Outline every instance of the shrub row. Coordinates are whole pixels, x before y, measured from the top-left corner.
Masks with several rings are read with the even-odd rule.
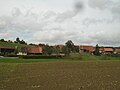
[[[116,57],[120,57],[120,54],[109,54],[106,56]]]
[[[49,56],[37,55],[27,55],[25,56],[19,56],[19,58],[26,59],[53,59],[62,58],[64,56],[58,55],[53,55],[55,56],[51,55]]]

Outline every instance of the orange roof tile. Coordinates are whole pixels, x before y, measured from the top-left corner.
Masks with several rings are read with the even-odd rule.
[[[93,51],[95,48],[92,46],[80,46],[80,49],[88,50],[89,51]]]
[[[120,53],[120,48],[116,49],[115,48],[115,52]]]
[[[43,51],[42,47],[38,46],[32,46],[28,48],[28,53],[42,53],[42,49]]]
[[[104,52],[113,52],[113,48],[104,48]]]

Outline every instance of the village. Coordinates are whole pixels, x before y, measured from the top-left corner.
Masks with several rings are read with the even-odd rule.
[[[66,45],[58,45],[52,46],[48,46],[48,48],[51,47],[52,49],[53,50],[49,49],[46,51],[45,50],[46,46],[45,48],[45,45],[41,44],[38,45],[23,46],[21,47],[20,48],[16,46],[0,46],[0,54],[1,56],[5,56],[9,55],[7,56],[14,55],[41,55],[46,54],[47,56],[47,54],[51,55],[62,54],[60,55],[66,54],[64,50],[65,46]],[[114,54],[119,55],[120,53],[120,47],[109,47],[99,46],[99,51],[100,55],[107,55]],[[77,47],[75,52],[72,53],[88,53],[92,55],[94,55],[94,54],[96,47],[96,46],[85,45],[81,45],[77,46],[79,45],[74,45],[74,47]],[[72,52],[71,50],[70,52]]]

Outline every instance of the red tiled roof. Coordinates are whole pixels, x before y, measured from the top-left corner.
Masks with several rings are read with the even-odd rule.
[[[42,53],[42,49],[43,51],[42,47],[38,46],[32,46],[28,48],[28,53],[37,53],[35,54],[39,53]]]
[[[80,49],[87,50],[91,52],[92,50],[93,52],[95,48],[92,46],[80,46]]]
[[[120,53],[120,48],[116,49],[115,48],[115,52]]]
[[[104,52],[113,52],[113,48],[104,48]]]
[[[15,47],[9,46],[0,46],[0,48],[5,49],[15,49]]]

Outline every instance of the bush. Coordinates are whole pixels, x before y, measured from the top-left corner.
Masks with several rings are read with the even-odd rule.
[[[65,59],[78,60],[83,60],[83,56],[81,54],[77,53],[70,53],[69,55],[65,57]]]
[[[55,59],[62,58],[62,56],[60,55],[52,55],[48,56],[36,55],[28,55],[26,56],[19,56],[19,58],[28,59]]]
[[[116,57],[120,57],[120,54],[109,54],[106,56]]]
[[[110,60],[110,57],[109,57],[105,55],[103,57],[102,55],[100,59],[103,60]]]

